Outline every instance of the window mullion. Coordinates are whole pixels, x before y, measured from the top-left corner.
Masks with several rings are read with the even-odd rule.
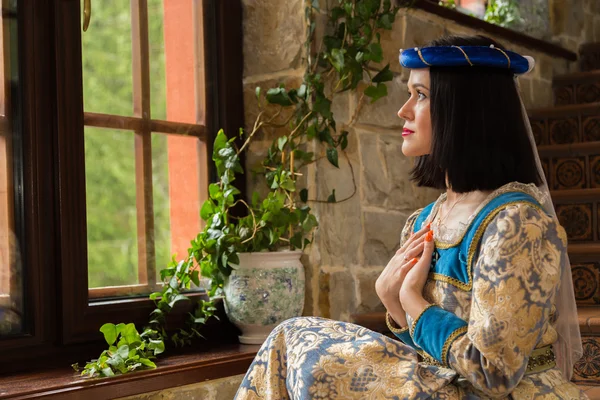
[[[156,281],[156,269],[154,231],[153,195],[152,184],[152,156],[150,122],[151,117],[150,102],[150,79],[147,0],[131,0],[132,12],[132,34],[134,83],[133,87],[134,115],[142,118],[142,129],[135,132],[136,184],[138,248],[138,274],[140,283],[147,283],[152,287]]]

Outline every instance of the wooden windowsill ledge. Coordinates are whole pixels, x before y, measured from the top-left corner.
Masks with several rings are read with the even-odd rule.
[[[82,377],[68,366],[63,368],[11,375],[0,377],[0,399],[18,399],[47,398],[71,400],[78,399],[92,400],[109,399],[156,391],[245,373],[260,347],[256,345],[227,344],[208,351],[174,355],[160,357],[157,362],[157,368],[108,378],[91,379]]]

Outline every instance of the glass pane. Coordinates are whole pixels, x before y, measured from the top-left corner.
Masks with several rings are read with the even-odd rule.
[[[84,100],[84,111],[89,112],[133,116],[132,42],[130,2],[121,0],[103,0],[93,2],[93,15],[87,32],[82,33],[82,56]]]
[[[152,159],[154,215],[156,260],[157,272],[166,267],[170,261],[172,249],[171,244],[171,227],[170,214],[169,183],[169,167],[168,160],[167,135],[159,134],[152,134]],[[157,273],[158,279],[159,281],[161,276]]]
[[[148,0],[149,38],[150,58],[151,108],[152,118],[178,122],[196,123],[198,118],[196,103],[195,74],[200,63],[196,58],[194,47],[197,41],[194,36],[194,1],[187,1]]]
[[[201,189],[201,183],[207,180],[201,175],[206,172],[205,162],[202,156],[205,152],[203,143],[197,138],[175,135],[168,135],[155,133],[152,138],[153,170],[153,183],[157,277],[160,282],[159,271],[167,266],[174,253],[179,261],[186,256],[191,240],[196,237],[202,226],[199,214],[200,207],[206,196],[206,189]]]
[[[22,177],[23,161],[21,147],[19,98],[20,85],[18,73],[17,2],[13,1],[3,2],[0,31],[0,86],[0,279],[0,337],[25,333],[24,305],[23,268],[22,255],[24,254],[22,205],[23,185]]]
[[[85,127],[85,158],[87,225],[88,255],[88,279],[90,288],[138,284],[138,255],[135,154],[135,136],[132,132],[89,127]]]
[[[166,105],[165,58],[164,37],[164,26],[163,21],[164,15],[163,0],[148,0],[148,22],[149,40],[150,62],[150,67],[151,111],[152,119],[166,120],[167,116]]]

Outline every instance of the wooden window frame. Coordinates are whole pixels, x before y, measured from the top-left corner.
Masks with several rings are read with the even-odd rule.
[[[137,270],[138,284],[123,285],[107,287],[89,288],[89,298],[98,300],[110,297],[145,295],[159,290],[161,285],[157,283],[153,193],[152,172],[152,134],[157,133],[195,137],[206,143],[208,138],[205,125],[206,83],[205,69],[200,67],[194,77],[194,96],[197,100],[196,116],[198,120],[196,124],[152,119],[151,107],[150,58],[148,22],[148,0],[131,0],[133,92],[133,113],[131,117],[98,113],[84,112],[84,126],[123,130],[135,133],[134,145],[136,193],[138,260]],[[193,11],[192,19],[194,40],[194,64],[205,66],[204,53],[203,2],[199,0],[190,0]],[[199,185],[201,190],[208,189],[208,183],[202,178]]]
[[[204,131],[197,126],[127,117],[117,120],[104,118],[101,114],[88,113],[84,115],[81,62],[81,0],[30,0],[30,4],[18,8],[20,63],[23,95],[24,167],[24,193],[25,237],[23,249],[24,278],[27,300],[25,308],[27,334],[19,337],[0,339],[0,373],[34,369],[44,365],[63,365],[75,361],[81,362],[97,355],[104,346],[98,330],[103,323],[126,321],[144,325],[154,305],[147,297],[89,302],[87,269],[85,208],[84,125],[122,129],[122,124],[135,131],[144,123],[147,132],[181,133],[181,126],[196,136],[206,137],[208,153],[212,152],[212,138],[218,127],[235,133],[243,126],[242,39],[242,0],[189,0],[203,5],[204,14],[195,18],[202,18],[204,35],[213,39],[204,42],[201,50],[206,54],[205,70],[210,83],[205,90],[206,111]],[[205,333],[213,342],[231,343],[237,340],[235,328],[226,321],[209,323]],[[182,308],[173,314],[175,326],[183,321],[186,309]],[[208,164],[209,181],[215,181],[215,170]],[[241,192],[246,193],[243,180],[239,182]],[[195,297],[204,298],[206,293],[196,293]],[[147,82],[147,77],[141,76],[141,83]],[[148,157],[143,164],[148,168]],[[133,0],[143,3],[147,0]],[[142,150],[145,143],[142,136]]]

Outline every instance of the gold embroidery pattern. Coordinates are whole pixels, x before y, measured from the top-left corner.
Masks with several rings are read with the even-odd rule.
[[[444,365],[448,366],[448,362],[447,360],[448,356],[448,352],[453,342],[460,336],[464,334],[468,331],[468,326],[464,326],[459,328],[452,332],[452,333],[446,340],[442,348],[441,357],[442,361]]]
[[[500,195],[511,192],[521,192],[529,195],[535,198],[540,204],[544,204],[547,200],[546,195],[542,192],[533,184],[524,184],[517,182],[511,182],[499,188],[490,194],[478,207],[473,214],[473,217],[477,215],[489,202]],[[445,249],[455,247],[461,243],[466,233],[471,226],[472,220],[463,226],[464,228],[452,242],[445,242],[435,239],[436,248]],[[446,201],[447,195],[446,193],[442,193],[433,207],[430,215],[435,215],[443,202]]]
[[[398,335],[404,333],[408,330],[408,326],[404,328],[399,327],[392,318],[390,314],[386,310],[386,324],[389,330],[393,333]]]

